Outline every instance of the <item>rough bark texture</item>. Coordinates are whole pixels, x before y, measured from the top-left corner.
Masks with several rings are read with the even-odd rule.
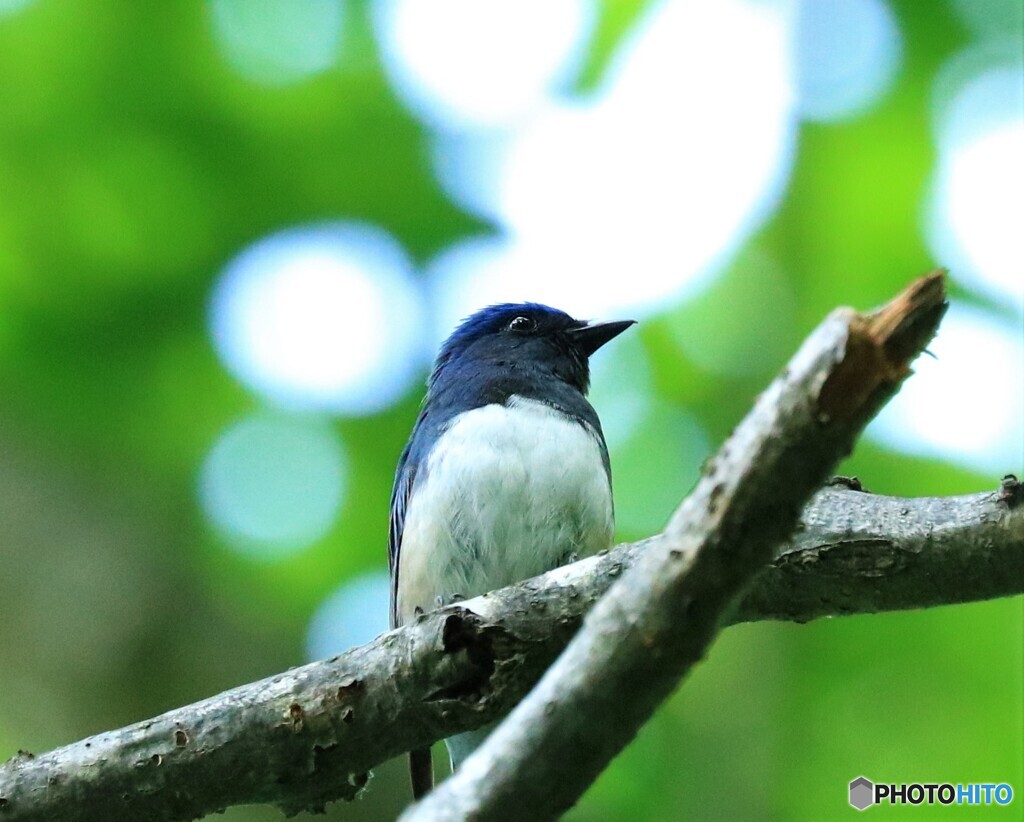
[[[533,686],[576,631],[586,610],[642,555],[670,539],[662,535],[582,561],[533,580],[434,613],[333,659],[304,666],[122,729],[104,733],[40,756],[22,754],[0,766],[0,820],[188,820],[239,803],[268,802],[290,813],[356,795],[370,767],[408,750],[484,724],[507,712]],[[821,491],[805,509],[791,538],[778,542],[728,622],[776,619],[803,621],[823,616],[950,604],[1024,593],[1024,496],[1018,483],[1007,479],[996,492],[953,498],[896,500],[838,487]],[[693,563],[692,552],[674,561]]]
[[[771,565],[759,574],[731,618],[732,622],[774,619],[802,622],[819,617],[946,605],[953,590],[966,601],[1019,594],[1024,586],[1024,487],[1013,477],[1007,477],[993,493],[943,498],[902,499],[849,490],[827,489],[819,493],[805,510],[795,535],[780,549]]]
[[[706,467],[697,486],[673,516],[661,540],[651,544],[635,564],[589,612],[582,628],[537,685],[453,776],[404,814],[405,820],[554,818],[572,805],[707,650],[731,607],[761,567],[771,561],[773,547],[794,531],[804,504],[851,448],[862,429],[910,372],[909,363],[929,343],[945,310],[943,275],[939,272],[919,280],[877,312],[864,316],[846,308],[833,312],[809,338]]]

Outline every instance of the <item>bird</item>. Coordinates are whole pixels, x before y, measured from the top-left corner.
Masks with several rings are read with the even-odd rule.
[[[391,497],[388,548],[390,576],[390,623],[394,629],[433,609],[524,580],[611,546],[615,526],[609,455],[598,415],[586,397],[590,382],[589,357],[633,324],[634,320],[592,323],[536,302],[493,304],[465,318],[439,348],[416,422],[399,459]],[[414,798],[419,799],[434,786],[430,748],[410,751],[409,764]],[[453,771],[486,737],[492,726],[445,739]]]

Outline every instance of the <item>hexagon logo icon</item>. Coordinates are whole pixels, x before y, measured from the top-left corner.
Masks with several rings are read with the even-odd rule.
[[[849,804],[858,810],[863,811],[874,803],[873,795],[873,783],[864,776],[860,776],[849,783]]]

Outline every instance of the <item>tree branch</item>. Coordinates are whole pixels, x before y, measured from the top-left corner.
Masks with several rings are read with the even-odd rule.
[[[270,802],[289,812],[320,807],[327,801],[355,796],[371,767],[403,752],[482,725],[504,714],[527,693],[577,630],[585,612],[642,555],[667,539],[659,536],[590,558],[521,584],[429,614],[410,625],[332,659],[295,669],[122,729],[95,736],[43,755],[20,754],[0,767],[0,820],[191,819],[239,803]],[[964,497],[903,500],[836,488],[821,490],[805,509],[793,536],[779,545],[729,619],[733,622],[773,619],[804,621],[822,616],[952,604],[1024,592],[1024,492],[1008,479],[998,491]]]
[[[905,499],[831,488],[819,493],[803,513],[796,533],[777,553],[771,565],[760,573],[731,618],[732,622],[774,619],[802,622],[824,616],[869,613],[949,605],[952,591],[963,602],[1024,593],[1024,487],[1014,476],[1006,476],[996,492],[957,497]]]
[[[0,820],[186,820],[241,803],[267,802],[292,812],[355,796],[369,769],[409,749],[485,724],[509,710],[533,685],[576,631],[586,612],[659,536],[577,562],[532,580],[445,609],[337,657],[252,683],[132,726],[91,737],[38,757],[22,753],[0,766]],[[1009,481],[999,491],[960,497],[903,499],[832,488],[819,492],[807,507],[793,537],[777,548],[776,557],[760,574],[729,621],[788,620],[803,622],[820,617],[955,604],[1024,593],[1024,490]]]
[[[535,687],[455,774],[402,816],[407,820],[553,818],[570,807],[707,651],[727,613],[761,567],[771,560],[772,547],[791,533],[808,498],[852,447],[861,430],[910,373],[909,363],[931,340],[945,309],[943,273],[936,272],[917,281],[876,313],[864,316],[846,308],[835,311],[813,333],[704,470],[699,483],[672,518],[664,534],[597,603],[568,647]]]

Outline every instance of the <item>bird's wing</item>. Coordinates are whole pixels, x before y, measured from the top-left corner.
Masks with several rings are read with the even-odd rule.
[[[420,468],[422,445],[429,426],[427,408],[423,404],[409,439],[402,452],[397,467],[391,497],[388,542],[388,554],[391,585],[390,598],[390,619],[392,628],[398,627],[398,594],[400,555],[406,515],[413,488]],[[430,414],[430,420],[433,421],[434,415]]]
[[[415,479],[416,463],[409,460],[412,439],[403,451],[396,471],[396,475],[391,497],[388,542],[388,555],[391,586],[390,591],[390,624],[392,628],[398,627],[397,601],[400,551],[407,507]]]
[[[398,627],[398,605],[397,601],[401,543],[404,530],[405,516],[417,473],[419,460],[411,456],[425,416],[422,411],[413,432],[400,457],[391,496],[388,544],[388,553],[391,584],[390,593],[390,623],[392,628]],[[433,788],[433,770],[430,747],[415,749],[409,752],[409,766],[414,800],[420,799]]]

